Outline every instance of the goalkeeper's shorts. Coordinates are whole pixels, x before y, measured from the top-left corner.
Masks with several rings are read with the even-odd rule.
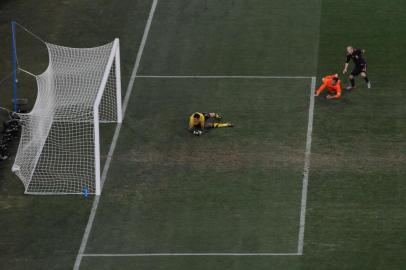
[[[196,125],[195,124],[191,130],[192,131],[198,130],[202,130],[201,125],[199,124]]]

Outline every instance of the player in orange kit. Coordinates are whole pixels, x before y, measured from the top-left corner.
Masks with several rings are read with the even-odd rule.
[[[326,99],[339,99],[341,96],[342,91],[341,86],[341,81],[338,76],[338,74],[333,74],[335,75],[330,75],[326,76],[322,79],[323,83],[316,91],[315,96],[319,96],[322,91],[326,88],[327,88],[329,93],[326,97],[328,98]]]

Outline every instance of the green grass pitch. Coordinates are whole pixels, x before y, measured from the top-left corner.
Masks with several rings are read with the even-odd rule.
[[[276,0],[192,0],[158,0],[137,75],[210,76],[302,76],[307,78],[136,78],[104,188],[84,253],[97,255],[82,257],[80,269],[128,269],[218,270],[222,269],[335,270],[383,269],[396,270],[406,268],[406,88],[406,2],[399,0],[388,1]],[[0,1],[0,79],[11,71],[9,22],[15,19],[49,42],[74,47],[92,47],[120,37],[121,48],[123,97],[128,86],[153,0],[106,0],[26,1]],[[93,198],[85,199],[78,196],[23,196],[23,185],[10,173],[11,159],[0,164],[0,269],[73,269],[92,206]],[[365,48],[372,88],[367,89],[361,79],[357,78],[357,89],[336,101],[315,98],[303,255],[283,255],[297,253],[311,81],[316,76],[318,84],[323,75],[342,72],[347,44]],[[211,130],[198,139],[185,131],[188,114],[199,111],[218,111],[237,126],[232,129]],[[47,58],[43,46],[19,30],[17,38],[18,52],[22,67],[38,74],[47,66]],[[156,253],[249,253],[257,256],[113,256]],[[30,78],[20,74],[19,95],[33,101],[36,97],[35,82]],[[0,85],[0,107],[10,107],[11,91],[9,80]],[[103,127],[103,159],[109,148],[114,127]],[[280,254],[264,257],[258,253]]]

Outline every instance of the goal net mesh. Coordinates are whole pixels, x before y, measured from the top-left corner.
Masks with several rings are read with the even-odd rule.
[[[37,99],[31,112],[27,114],[20,114],[22,125],[22,134],[13,169],[16,174],[22,181],[25,187],[25,193],[34,194],[80,194],[86,188],[89,193],[96,193],[96,181],[101,181],[97,177],[95,162],[99,151],[95,146],[95,141],[98,136],[98,123],[118,122],[117,107],[116,60],[117,54],[113,51],[118,49],[118,40],[105,45],[94,48],[70,48],[46,43],[49,55],[49,66],[45,72],[36,76],[38,88]]]

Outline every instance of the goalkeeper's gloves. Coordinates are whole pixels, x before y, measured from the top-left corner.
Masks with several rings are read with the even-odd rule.
[[[193,133],[194,135],[198,136],[202,135],[203,131],[202,133],[202,130],[194,130]]]

